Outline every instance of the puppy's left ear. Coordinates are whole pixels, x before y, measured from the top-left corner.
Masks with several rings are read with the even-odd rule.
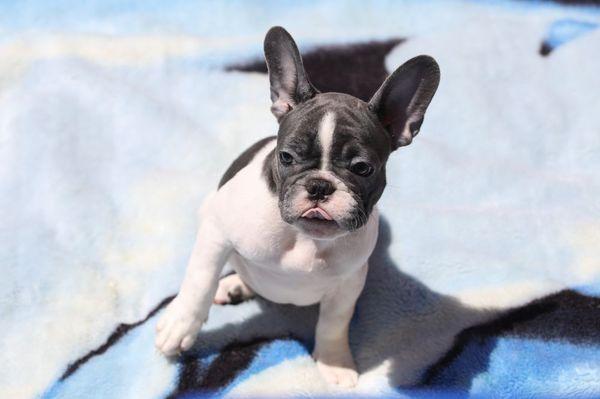
[[[422,55],[409,60],[401,66],[388,77],[369,102],[369,107],[377,116],[392,138],[393,149],[410,144],[412,140],[418,133],[424,118],[424,114],[436,91],[440,80],[440,72],[438,64],[432,57]]]
[[[299,51],[292,37],[286,30],[281,27],[273,27],[267,32],[264,43],[264,50],[268,71],[270,83],[272,105],[271,110],[278,120],[284,115],[298,104],[315,96],[318,92],[311,84],[305,71]]]

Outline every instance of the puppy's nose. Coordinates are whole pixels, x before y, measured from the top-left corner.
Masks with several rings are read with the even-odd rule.
[[[312,179],[306,183],[306,189],[308,193],[311,200],[321,200],[332,194],[335,190],[333,186],[329,181],[321,179]]]

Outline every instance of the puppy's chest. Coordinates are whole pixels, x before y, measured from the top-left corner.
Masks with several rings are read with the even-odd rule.
[[[241,242],[236,245],[236,252],[247,262],[259,268],[274,271],[305,274],[324,275],[335,275],[340,274],[344,258],[336,246],[323,248],[315,241],[290,232],[279,235],[264,235],[259,239],[252,242]]]
[[[316,240],[299,233],[296,229],[282,220],[276,199],[267,196],[252,200],[252,214],[244,213],[241,209],[251,209],[250,205],[231,204],[228,209],[236,209],[236,212],[227,212],[223,218],[227,233],[235,251],[256,274],[262,271],[268,274],[289,275],[323,278],[338,278],[351,274],[365,263],[372,250],[376,236],[376,219],[370,221],[365,228],[336,239],[328,240]]]

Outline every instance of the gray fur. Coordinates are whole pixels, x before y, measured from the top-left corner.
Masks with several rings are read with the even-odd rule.
[[[239,155],[228,168],[225,173],[222,177],[218,185],[219,189],[235,176],[239,171],[245,167],[252,161],[255,156],[266,144],[270,142],[276,138],[275,136],[271,136],[262,139],[255,143]]]

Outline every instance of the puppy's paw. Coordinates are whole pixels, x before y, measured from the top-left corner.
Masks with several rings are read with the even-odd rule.
[[[317,367],[324,378],[328,383],[344,388],[354,388],[357,384],[359,375],[353,366],[349,366],[333,365],[323,363],[317,360]]]
[[[201,327],[204,321],[185,304],[176,297],[167,307],[164,313],[159,320],[156,329],[157,333],[155,343],[158,350],[167,356],[172,356],[188,349],[192,346]]]
[[[323,350],[315,350],[313,356],[316,361],[317,367],[322,375],[328,383],[344,388],[351,388],[355,387],[358,381],[358,375],[352,355],[349,349],[346,345],[336,348],[335,344],[331,344]]]
[[[255,295],[248,285],[243,282],[237,273],[235,273],[220,279],[217,291],[214,298],[213,302],[220,305],[231,304],[236,304],[251,298]]]

